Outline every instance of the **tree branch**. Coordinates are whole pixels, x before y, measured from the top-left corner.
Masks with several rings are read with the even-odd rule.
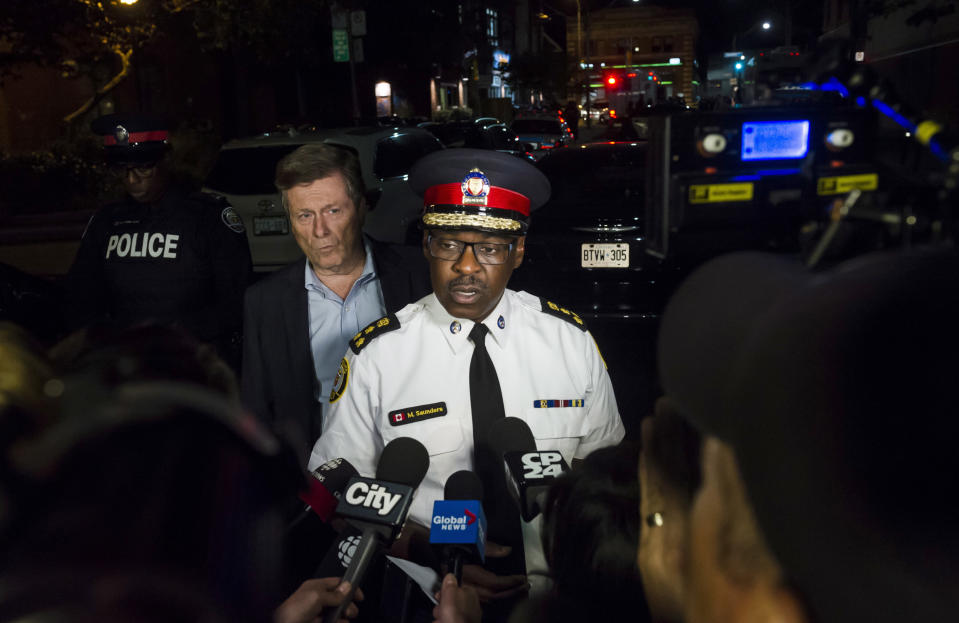
[[[63,118],[63,121],[68,124],[78,117],[87,112],[129,75],[130,69],[130,59],[134,49],[122,50],[115,46],[112,51],[120,58],[121,64],[120,71],[109,81],[97,90],[95,94],[81,106]]]

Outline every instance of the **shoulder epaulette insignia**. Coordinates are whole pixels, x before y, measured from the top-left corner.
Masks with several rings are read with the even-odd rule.
[[[565,320],[585,332],[587,328],[584,321],[574,312],[558,305],[544,298],[540,298],[543,312]]]
[[[371,323],[357,334],[350,342],[350,347],[354,354],[357,354],[376,337],[383,334],[400,328],[400,323],[395,314],[390,314]]]

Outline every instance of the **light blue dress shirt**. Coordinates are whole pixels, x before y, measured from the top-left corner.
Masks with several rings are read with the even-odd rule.
[[[366,257],[362,275],[357,280],[344,300],[323,284],[313,271],[309,261],[305,264],[305,282],[308,298],[310,343],[316,376],[319,381],[319,394],[316,399],[325,405],[329,403],[329,395],[340,363],[348,347],[349,342],[362,328],[387,314],[379,280],[375,270],[369,245],[364,242]]]

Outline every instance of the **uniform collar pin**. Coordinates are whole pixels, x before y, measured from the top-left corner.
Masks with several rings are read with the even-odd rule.
[[[452,334],[456,334],[460,332],[462,328],[460,323],[459,322],[454,320],[450,325],[449,329]]]
[[[497,321],[497,325],[500,329],[504,329],[506,324],[505,321],[504,316],[500,315]]]

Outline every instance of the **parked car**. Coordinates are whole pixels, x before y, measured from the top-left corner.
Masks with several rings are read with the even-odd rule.
[[[514,120],[510,127],[518,136],[523,143],[528,143],[535,153],[568,145],[573,139],[572,132],[564,121],[558,116],[524,116]]]
[[[546,296],[585,317],[609,319],[653,319],[660,313],[668,292],[669,280],[658,260],[645,253],[645,170],[647,147],[645,143],[594,143],[571,149],[553,150],[542,157],[536,164],[551,182],[550,200],[531,215],[531,224],[523,265],[515,272],[511,286]]]
[[[590,105],[589,117],[594,120],[597,120],[601,123],[605,123],[609,116],[609,104],[605,101],[593,101]]]
[[[432,133],[443,142],[446,147],[463,147],[495,150],[510,154],[534,162],[534,157],[530,150],[508,126],[502,123],[486,123],[490,118],[483,118],[473,121],[456,121],[444,123],[436,123],[420,126]]]
[[[273,183],[276,165],[281,158],[303,144],[321,142],[349,149],[359,158],[372,210],[368,213],[364,229],[372,238],[401,244],[413,239],[416,221],[422,206],[420,198],[412,192],[407,182],[408,171],[419,158],[444,147],[431,133],[419,128],[357,127],[313,132],[272,134],[230,141],[221,148],[217,161],[204,186],[205,190],[223,195],[228,199],[243,220],[250,245],[255,271],[262,272],[274,270],[299,258],[301,253],[290,231],[289,222]]]
[[[499,123],[483,127],[476,127],[467,132],[464,138],[463,147],[482,149],[490,149],[516,156],[534,163],[535,159],[530,150],[531,146],[521,141],[518,135],[505,124]]]
[[[498,119],[494,117],[480,117],[473,120],[474,124],[482,126],[487,127],[498,124],[504,123]]]

